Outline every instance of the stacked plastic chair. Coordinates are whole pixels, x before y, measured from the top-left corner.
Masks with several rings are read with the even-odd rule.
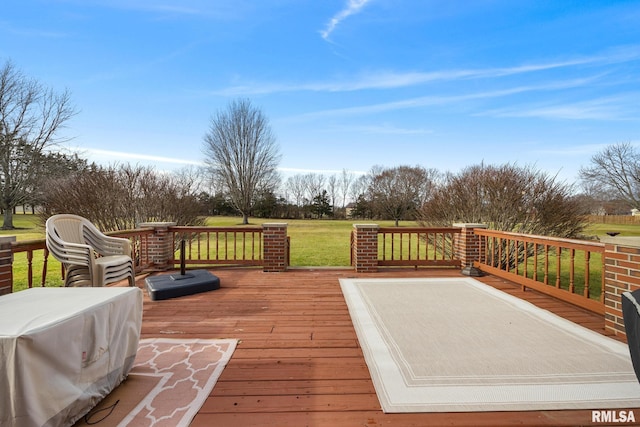
[[[65,272],[65,286],[101,286],[127,279],[131,287],[135,285],[135,273],[132,259],[131,244],[129,240],[105,235],[89,221],[81,216],[69,214],[58,214],[50,217],[46,222],[46,244],[49,251],[55,258],[63,264]]]

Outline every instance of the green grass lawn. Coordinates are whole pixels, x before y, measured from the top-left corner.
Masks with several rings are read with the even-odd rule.
[[[16,240],[20,241],[44,239],[44,227],[40,222],[40,218],[38,215],[24,214],[15,214],[13,218],[15,230],[0,230],[0,236],[7,235],[16,236]]]
[[[586,228],[583,234],[589,236],[596,236],[601,237],[606,236],[606,232],[616,232],[620,233],[620,236],[627,236],[631,237],[636,236],[640,236],[640,225],[626,224],[589,224]]]

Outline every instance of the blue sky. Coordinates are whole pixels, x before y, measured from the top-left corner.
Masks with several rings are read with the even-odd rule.
[[[419,165],[454,172],[476,163],[532,165],[573,183],[581,166],[606,145],[622,142],[640,143],[640,1],[497,0],[46,0],[23,0],[4,3],[0,17],[0,61],[11,60],[22,72],[57,90],[69,89],[78,112],[63,133],[73,139],[68,145],[83,152],[84,157],[105,163],[130,162],[170,170],[203,162],[203,138],[213,114],[234,99],[247,98],[268,116],[282,152],[281,169],[286,173],[366,171],[373,166]]]

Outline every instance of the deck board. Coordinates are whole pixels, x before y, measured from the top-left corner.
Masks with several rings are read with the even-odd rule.
[[[220,290],[169,300],[151,301],[145,293],[142,337],[235,338],[239,340],[237,348],[210,396],[194,419],[192,426],[383,426],[414,426],[437,425],[478,426],[541,425],[565,426],[591,424],[591,411],[561,411],[388,414],[382,413],[339,283],[339,278],[368,277],[460,277],[459,271],[450,269],[422,270],[404,269],[359,275],[348,269],[297,269],[282,273],[265,273],[257,269],[213,269],[222,282]],[[499,278],[487,275],[478,280],[542,307],[600,333],[604,333],[604,321],[602,317],[531,290],[523,292],[521,287]],[[139,286],[144,285],[142,276],[138,281]],[[640,417],[640,409],[633,411]]]

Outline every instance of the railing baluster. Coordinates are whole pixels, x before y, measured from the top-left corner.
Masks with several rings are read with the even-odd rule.
[[[556,288],[560,288],[561,278],[561,260],[562,248],[560,247],[556,247]]]
[[[45,246],[43,253],[43,258],[44,256],[43,263],[41,286],[45,288],[47,271],[48,266],[48,262],[49,252],[47,248]]]
[[[386,260],[386,233],[384,232],[381,233],[382,241],[382,259],[385,260]]]
[[[236,260],[237,258],[237,233],[235,232],[232,233],[233,239],[233,259]]]
[[[212,232],[208,231],[206,233],[207,238],[206,241],[206,254],[207,254],[206,258],[207,260],[211,260],[211,248],[210,250],[211,233]]]
[[[395,258],[395,234],[391,234],[391,260],[394,260]]]
[[[216,238],[215,240],[216,244],[216,261],[220,260],[219,259],[219,243],[220,241],[219,236],[219,232],[217,231],[215,232]]]
[[[224,256],[223,258],[224,260],[228,260],[229,258],[229,234],[233,232],[228,231],[226,232],[225,233],[225,240],[224,238],[225,244]]]
[[[544,277],[544,284],[549,284],[549,246],[551,246],[547,244],[546,246],[545,244],[545,258]]]
[[[533,270],[533,280],[537,281],[538,277],[538,243],[534,243],[533,246],[534,265]]]
[[[33,284],[33,250],[29,250],[27,251],[28,277],[28,288],[32,288]]]
[[[523,273],[524,277],[528,277],[528,270],[529,254],[528,250],[529,246],[529,242],[526,240],[524,240],[523,243],[524,258],[523,267]]]
[[[590,298],[590,285],[591,287],[590,278],[590,264],[591,252],[589,251],[585,251],[585,260],[584,271],[585,271],[583,296],[586,298]]]
[[[570,255],[569,276],[569,292],[574,294],[575,290],[575,285],[574,281],[575,277],[575,249],[571,248],[570,251]]]

